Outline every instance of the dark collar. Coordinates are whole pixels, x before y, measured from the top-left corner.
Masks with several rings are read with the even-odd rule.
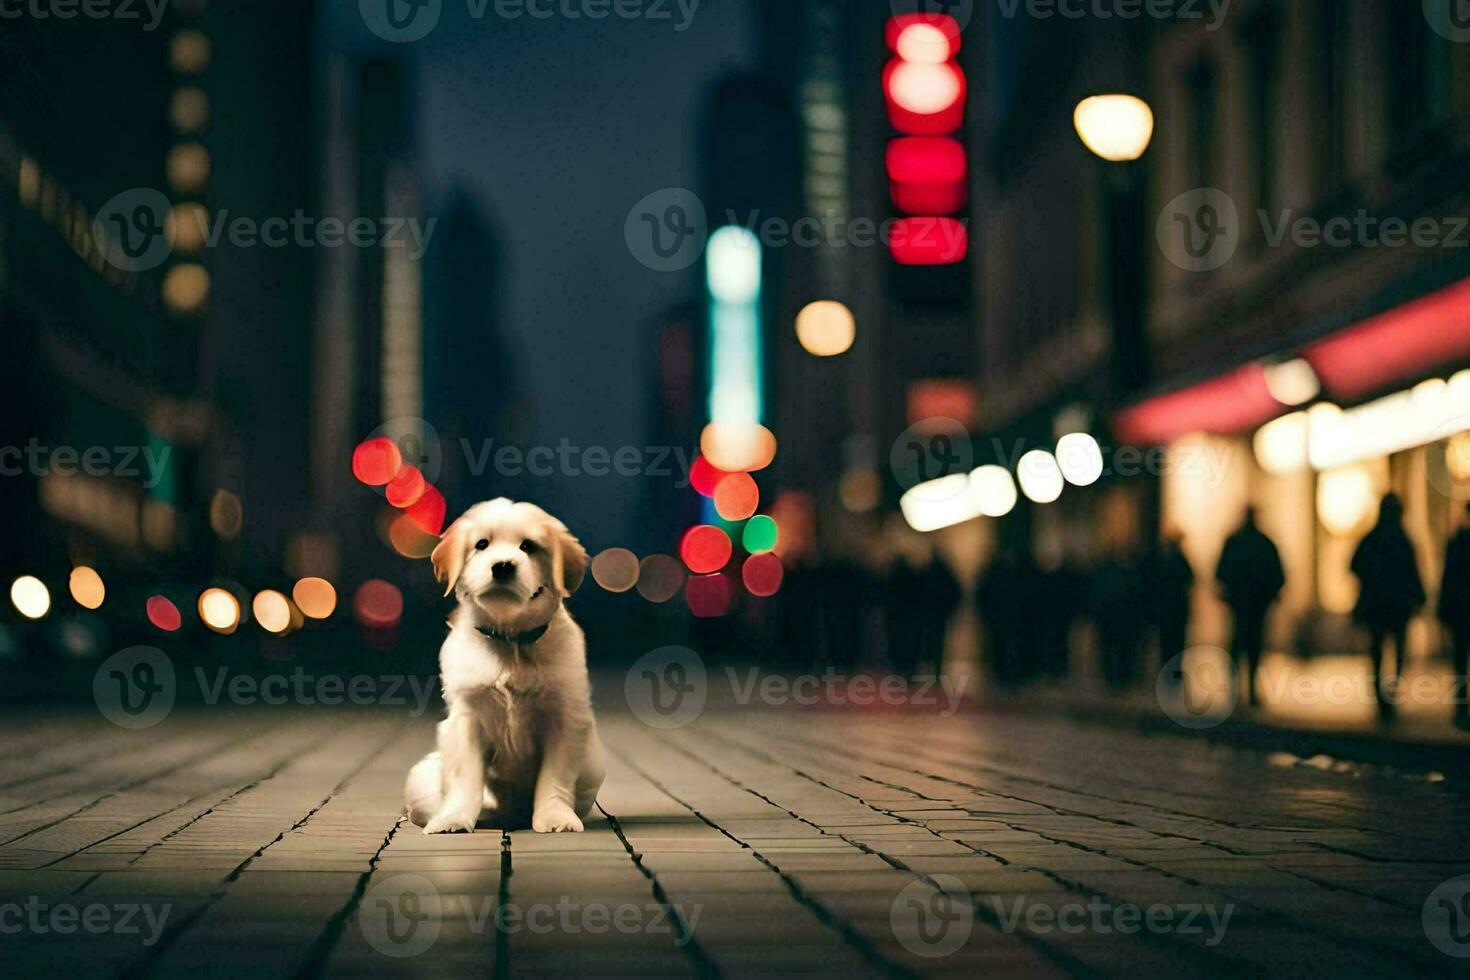
[[[535,644],[548,632],[550,623],[531,630],[513,634],[503,632],[486,626],[475,626],[476,631],[490,639],[515,646],[529,646]]]

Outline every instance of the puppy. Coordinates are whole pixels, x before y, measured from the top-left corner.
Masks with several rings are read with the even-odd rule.
[[[604,777],[602,748],[591,707],[584,635],[562,603],[581,584],[588,554],[562,523],[534,505],[501,498],[475,505],[445,531],[431,557],[437,580],[458,598],[440,654],[441,680],[448,716],[437,729],[437,748],[412,768],[405,783],[406,814],[427,834],[469,832],[480,822],[502,828],[531,826],[537,832],[581,832]]]

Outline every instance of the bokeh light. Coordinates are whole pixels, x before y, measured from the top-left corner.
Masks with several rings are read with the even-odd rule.
[[[99,573],[89,566],[78,566],[72,570],[69,581],[69,590],[74,600],[85,608],[95,610],[103,604],[105,596],[105,585]]]
[[[196,195],[202,193],[208,184],[211,168],[210,156],[204,146],[198,143],[185,143],[174,146],[167,154],[165,160],[166,177],[170,186],[175,192],[185,195]]]
[[[710,235],[707,247],[707,277],[709,292],[718,302],[734,305],[750,303],[759,295],[761,284],[761,250],[759,241],[753,233],[745,228],[728,224]]]
[[[1339,537],[1350,537],[1363,531],[1376,514],[1379,501],[1371,473],[1363,466],[1350,466],[1321,473],[1318,482],[1317,506],[1321,522],[1328,531]]]
[[[713,466],[705,456],[698,456],[690,468],[689,478],[691,486],[696,492],[705,497],[713,497],[716,487],[728,473]]]
[[[1090,486],[1100,479],[1105,466],[1101,448],[1096,439],[1089,434],[1077,432],[1065,435],[1057,442],[1056,455],[1061,472],[1066,481],[1078,487]]]
[[[172,312],[184,314],[196,313],[203,309],[210,293],[210,276],[204,266],[192,263],[174,265],[165,275],[162,290],[165,304]]]
[[[423,493],[415,503],[406,508],[405,514],[426,533],[437,536],[442,533],[448,506],[442,493],[431,484],[425,487]]]
[[[252,612],[258,624],[268,632],[278,634],[286,632],[291,627],[292,613],[290,601],[280,592],[273,590],[263,590],[254,597],[252,604]]]
[[[608,592],[617,593],[624,593],[633,589],[638,583],[640,571],[640,564],[636,555],[628,549],[615,547],[604,550],[593,559],[591,565],[591,573],[598,585]]]
[[[1267,365],[1264,369],[1266,387],[1272,397],[1282,404],[1291,407],[1301,406],[1315,399],[1321,392],[1320,380],[1309,362],[1300,357],[1277,364]]]
[[[394,516],[389,523],[387,531],[389,542],[396,553],[405,558],[422,559],[431,555],[439,540],[438,536],[429,533],[422,528],[415,519],[405,513]]]
[[[352,461],[352,472],[359,481],[369,486],[382,486],[387,484],[395,477],[402,465],[402,458],[399,448],[393,440],[387,437],[376,437],[359,444],[354,451]]]
[[[401,620],[403,609],[403,599],[401,591],[391,583],[377,579],[370,579],[359,587],[354,598],[354,610],[359,623],[371,629],[390,629],[396,627]]]
[[[37,577],[27,575],[17,578],[12,584],[10,592],[11,601],[17,610],[27,618],[35,620],[43,618],[49,611],[51,604],[49,590]]]
[[[181,202],[172,207],[166,223],[166,233],[173,242],[175,252],[186,255],[198,254],[206,244],[209,225],[209,214],[202,204],[195,202]]]
[[[716,488],[713,498],[715,508],[718,515],[725,520],[735,522],[742,521],[754,514],[759,505],[760,495],[758,487],[753,478],[744,472],[730,474],[721,480]]]
[[[410,465],[403,465],[385,487],[385,497],[393,507],[406,508],[418,502],[426,492],[427,484],[419,469]]]
[[[775,551],[779,542],[779,529],[776,521],[771,517],[764,515],[756,515],[746,524],[742,538],[742,547],[751,555]]]
[[[295,602],[305,616],[314,619],[325,619],[331,616],[335,610],[337,602],[336,590],[327,580],[317,577],[306,577],[299,580],[293,588],[292,596]]]
[[[145,609],[146,615],[152,625],[166,632],[175,632],[182,628],[182,615],[177,606],[169,599],[161,595],[153,595],[146,600]]]
[[[654,603],[664,603],[676,596],[684,584],[687,575],[684,565],[671,556],[659,554],[646,557],[641,563],[637,584],[637,590],[644,599]]]
[[[1148,104],[1136,97],[1124,94],[1109,94],[1090,97],[1081,101],[1074,110],[1074,126],[1080,138],[1090,151],[1105,160],[1119,162],[1136,160],[1147,150],[1154,132],[1154,116]]]
[[[1038,449],[1026,453],[1018,462],[1018,473],[1022,491],[1028,499],[1037,504],[1050,504],[1059,499],[1065,488],[1065,481],[1056,458],[1049,451]]]
[[[963,75],[954,65],[946,63],[914,62],[902,60],[892,66],[887,89],[893,102],[902,109],[921,116],[935,115],[953,107],[962,97],[965,87]]]
[[[727,615],[733,604],[734,590],[729,578],[721,574],[695,575],[689,579],[685,588],[685,598],[689,609],[697,618],[713,618]]]
[[[910,23],[901,30],[894,46],[898,55],[906,61],[920,63],[938,64],[948,60],[953,56],[955,46],[949,35],[933,23]]]
[[[977,469],[970,474],[969,483],[976,496],[976,505],[982,515],[997,518],[1006,516],[1015,508],[1018,498],[1015,482],[1009,471],[1002,466],[988,465]]]
[[[761,597],[773,596],[779,591],[784,577],[784,570],[780,559],[773,553],[751,555],[742,565],[742,579],[747,590],[753,595]]]
[[[805,351],[817,357],[831,357],[843,354],[851,348],[855,340],[856,328],[855,319],[850,309],[840,302],[828,300],[821,300],[809,304],[801,310],[796,319],[795,328],[798,341]]]
[[[700,575],[715,572],[724,567],[731,557],[733,550],[731,539],[723,529],[709,525],[700,525],[688,529],[680,544],[680,555],[691,572]]]
[[[238,496],[228,490],[217,489],[211,501],[209,511],[209,522],[211,528],[217,536],[223,540],[232,540],[238,537],[243,527],[243,506]]]
[[[776,439],[768,429],[758,424],[713,423],[706,426],[701,435],[701,450],[712,466],[726,472],[753,472],[767,468],[774,459],[777,448]]]
[[[233,633],[239,627],[241,611],[239,602],[228,590],[213,586],[200,595],[198,602],[198,612],[206,627],[218,633],[225,634]]]
[[[174,71],[183,74],[200,74],[207,68],[211,59],[211,46],[208,36],[197,30],[188,29],[178,32],[171,40],[169,52],[170,65]]]

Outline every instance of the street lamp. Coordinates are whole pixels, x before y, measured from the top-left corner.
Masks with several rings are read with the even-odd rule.
[[[1127,162],[1139,159],[1150,145],[1154,130],[1154,115],[1148,104],[1135,96],[1123,94],[1104,94],[1083,99],[1074,110],[1074,126],[1084,145],[1098,157],[1111,162]]]

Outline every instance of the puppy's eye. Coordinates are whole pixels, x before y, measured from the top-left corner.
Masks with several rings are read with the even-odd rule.
[[[534,541],[528,539],[522,542],[520,547],[523,552],[529,555],[533,555],[540,550],[540,546]]]
[[[476,542],[475,547],[476,551],[485,551],[489,546],[490,542],[486,539],[481,539]]]

